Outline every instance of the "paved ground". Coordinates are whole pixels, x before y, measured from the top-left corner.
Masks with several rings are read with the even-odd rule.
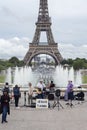
[[[3,129],[10,130],[87,130],[87,103],[86,101],[83,103],[78,104],[78,101],[74,101],[73,104],[75,105],[71,108],[70,106],[66,106],[64,101],[60,101],[64,108],[65,109],[60,108],[59,112],[57,107],[53,109],[38,109],[26,107],[20,107],[19,109],[15,109],[14,105],[15,104],[11,105],[11,112],[10,117],[8,114],[8,123],[0,124],[0,130],[5,130]],[[21,101],[20,102],[20,106],[23,105]],[[1,114],[0,116],[0,122],[1,120]]]

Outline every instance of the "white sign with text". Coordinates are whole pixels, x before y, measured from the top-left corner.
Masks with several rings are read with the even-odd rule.
[[[48,108],[48,99],[36,99],[36,108]]]

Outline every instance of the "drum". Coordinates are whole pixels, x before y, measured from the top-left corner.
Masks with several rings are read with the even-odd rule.
[[[48,100],[54,100],[54,93],[53,95],[52,93],[48,95]]]

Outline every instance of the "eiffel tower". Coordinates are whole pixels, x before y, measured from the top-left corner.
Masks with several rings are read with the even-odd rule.
[[[38,55],[41,54],[46,54],[51,56],[55,60],[55,64],[57,65],[60,64],[60,63],[63,59],[58,49],[58,43],[55,43],[51,29],[51,18],[49,17],[48,6],[48,1],[46,0],[40,0],[39,8],[38,19],[36,23],[36,28],[34,36],[32,43],[29,43],[29,49],[24,58],[24,61],[26,65],[30,65],[33,58]],[[40,40],[41,32],[45,32],[46,34],[47,39],[47,43],[44,42],[40,43]]]

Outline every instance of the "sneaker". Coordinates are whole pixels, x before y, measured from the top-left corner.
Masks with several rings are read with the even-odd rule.
[[[18,110],[20,107],[17,107]]]
[[[16,107],[16,109],[20,109],[20,107]]]

